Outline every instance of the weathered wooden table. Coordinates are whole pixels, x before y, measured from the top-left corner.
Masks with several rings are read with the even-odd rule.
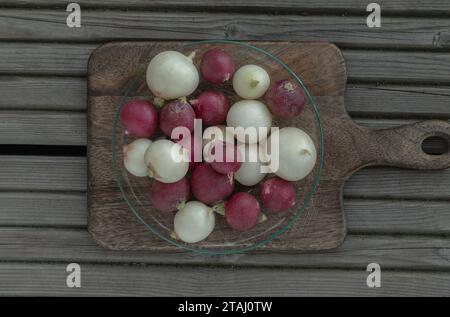
[[[398,0],[380,1],[382,18],[380,29],[366,26],[366,6],[370,1],[283,0],[211,1],[81,0],[81,28],[67,28],[66,0],[0,0],[0,295],[341,295],[450,295],[450,170],[436,172],[403,170],[391,168],[373,168],[362,170],[349,180],[344,191],[349,234],[345,242],[339,249],[318,254],[266,254],[260,251],[238,256],[207,258],[184,253],[170,254],[110,252],[97,246],[86,231],[86,67],[89,54],[98,45],[110,40],[193,39],[222,38],[244,40],[323,40],[336,43],[343,51],[348,69],[347,109],[358,122],[375,127],[386,127],[427,118],[450,119],[450,3],[446,0]],[[81,264],[82,288],[66,287],[66,266],[73,262]],[[381,288],[367,288],[368,263],[378,263],[381,267]],[[440,153],[449,145],[435,140],[427,145],[428,151]]]

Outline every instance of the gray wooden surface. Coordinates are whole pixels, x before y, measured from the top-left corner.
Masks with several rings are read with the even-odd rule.
[[[86,67],[89,54],[96,46],[108,40],[145,39],[196,39],[223,38],[245,40],[324,40],[335,42],[343,51],[348,68],[347,109],[359,123],[373,127],[388,127],[427,118],[450,119],[450,3],[446,0],[382,0],[382,28],[370,29],[366,27],[365,2],[358,0],[329,1],[319,0],[285,0],[277,2],[265,0],[230,1],[161,1],[127,0],[76,1],[82,6],[82,29],[70,29],[65,25],[67,1],[58,0],[0,0],[0,295],[340,295],[450,295],[450,171],[431,172],[402,170],[391,168],[372,168],[360,171],[349,180],[344,191],[344,203],[349,229],[348,238],[339,249],[317,254],[266,254],[260,251],[243,255],[205,258],[184,253],[169,254],[112,252],[97,247],[86,232],[86,159],[83,155],[86,144]],[[82,289],[65,288],[65,267],[71,261],[82,265]],[[366,265],[372,262],[380,263],[382,270],[382,288],[369,290],[366,285]],[[66,155],[68,147],[75,149],[76,156]]]

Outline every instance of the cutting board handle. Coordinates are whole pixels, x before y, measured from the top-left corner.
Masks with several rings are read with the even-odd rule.
[[[369,165],[385,165],[415,169],[422,169],[435,170],[450,168],[450,151],[440,155],[431,155],[424,152],[422,148],[422,144],[424,140],[432,136],[441,137],[450,143],[450,122],[438,120],[429,120],[387,129],[371,130],[371,139],[373,147],[371,152],[373,160],[372,159]]]

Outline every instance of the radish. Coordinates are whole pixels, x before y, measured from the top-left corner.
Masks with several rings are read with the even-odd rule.
[[[152,205],[156,210],[163,212],[171,212],[175,211],[183,206],[187,201],[189,197],[190,191],[190,187],[189,182],[185,176],[182,179],[176,182],[172,183],[163,183],[156,180],[152,182],[149,194],[149,198]]]
[[[233,75],[235,71],[235,66],[234,62],[232,58],[228,53],[223,50],[218,48],[207,50],[202,57],[201,64],[200,68],[203,76],[208,82],[215,84],[221,84],[229,80]]]
[[[232,177],[218,173],[207,163],[202,163],[196,167],[191,177],[191,187],[193,195],[200,201],[206,204],[213,204],[223,200],[233,192],[234,188],[234,182]]]
[[[268,74],[262,67],[255,65],[245,65],[238,69],[234,75],[233,80],[233,87],[235,91],[238,95],[244,99],[256,99],[264,95],[268,88],[270,84],[270,78]]]
[[[292,80],[287,79],[285,80],[281,80],[275,83],[267,92],[265,97],[267,105],[273,114],[281,118],[287,119],[292,118],[300,114],[304,108],[306,100],[305,95],[303,91],[296,82]]]
[[[169,140],[162,139],[154,142],[148,147],[144,157],[144,161],[148,168],[148,176],[164,183],[173,183],[182,179],[188,171],[189,165],[189,156],[188,151],[181,146]]]
[[[313,141],[307,133],[300,129],[293,127],[285,127],[273,133],[267,141],[267,152],[271,154],[272,138],[278,138],[278,151],[278,157],[271,157],[271,160],[278,159],[278,167],[275,171],[272,167],[272,172],[284,179],[290,181],[297,181],[302,179],[308,175],[313,169],[315,165],[317,156],[316,149]]]
[[[148,66],[146,74],[146,80],[149,87],[152,92],[156,97],[164,99],[174,99],[189,95],[195,91],[199,83],[199,74],[192,60],[194,55],[188,57],[176,51],[164,51],[153,57]]]
[[[139,138],[150,138],[155,132],[157,128],[158,124],[158,112],[153,104],[145,100],[133,100],[126,103],[121,110],[120,119],[123,126],[126,134],[129,134]]]
[[[282,212],[287,210],[291,208],[295,204],[296,194],[295,189],[293,184],[278,177],[274,177],[267,180],[260,184],[260,198],[265,208],[269,211],[278,212]]]
[[[148,172],[148,169],[145,163],[144,158],[145,153],[149,146],[151,145],[152,141],[148,139],[140,138],[142,139],[137,139],[131,143],[127,145],[125,145],[123,150],[124,156],[124,166],[128,172],[135,176],[142,177],[147,176]]]
[[[233,229],[241,231],[246,231],[250,229],[255,226],[258,222],[260,217],[260,207],[258,202],[255,197],[248,193],[244,192],[240,192],[233,195],[229,200],[225,202],[225,215],[227,222]]]
[[[212,208],[211,208],[199,201],[189,201],[184,206],[184,207],[177,212],[174,218],[174,230],[176,237],[187,243],[195,243],[203,240],[209,236],[213,230],[215,225],[215,214]]]
[[[230,107],[228,100],[225,95],[218,91],[205,91],[199,95],[197,99],[191,100],[190,102],[193,106],[198,119],[199,118],[202,119],[205,126],[210,126],[220,124],[225,122],[228,111]]]
[[[210,162],[213,169],[217,172],[223,174],[230,174],[234,173],[240,169],[243,160],[243,156],[240,151],[234,144],[226,142],[218,141],[213,141],[210,150],[208,157],[204,160],[212,159]]]
[[[242,144],[237,147],[241,153],[244,153],[245,159],[238,171],[234,175],[235,180],[241,184],[247,186],[252,186],[257,184],[265,177],[265,173],[261,172],[261,162],[259,154],[259,146],[256,144]]]
[[[191,133],[194,129],[194,125],[195,113],[191,105],[187,102],[185,98],[181,98],[171,102],[167,104],[161,109],[160,114],[160,127],[165,135],[171,138],[173,129],[177,127],[186,127]]]
[[[268,132],[272,124],[272,116],[266,105],[259,101],[255,100],[242,100],[235,103],[230,109],[227,116],[227,125],[238,129],[236,133],[237,140],[243,143],[256,143],[264,140],[267,138]],[[245,134],[243,130],[247,130]]]

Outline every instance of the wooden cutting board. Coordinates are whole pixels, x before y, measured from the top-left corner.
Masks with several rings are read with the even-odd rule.
[[[450,123],[443,121],[426,121],[392,129],[374,130],[359,126],[347,115],[344,103],[344,93],[346,82],[346,71],[343,56],[335,45],[324,43],[258,42],[254,44],[276,55],[301,76],[314,98],[321,116],[324,134],[325,160],[318,190],[306,209],[292,228],[262,249],[272,251],[305,251],[330,249],[339,246],[346,236],[346,225],[342,202],[342,188],[347,178],[360,168],[372,165],[387,165],[415,169],[444,169],[450,167],[450,153],[438,156],[425,154],[421,148],[422,141],[429,136],[438,135],[450,136]],[[122,42],[103,45],[92,53],[89,61],[88,80],[88,212],[88,230],[99,244],[109,249],[124,250],[149,250],[174,252],[178,249],[149,232],[129,210],[122,197],[113,175],[111,158],[112,154],[111,140],[113,120],[116,110],[116,103],[128,81],[135,75],[137,69],[144,69],[153,56],[162,51],[179,47],[182,42]]]

